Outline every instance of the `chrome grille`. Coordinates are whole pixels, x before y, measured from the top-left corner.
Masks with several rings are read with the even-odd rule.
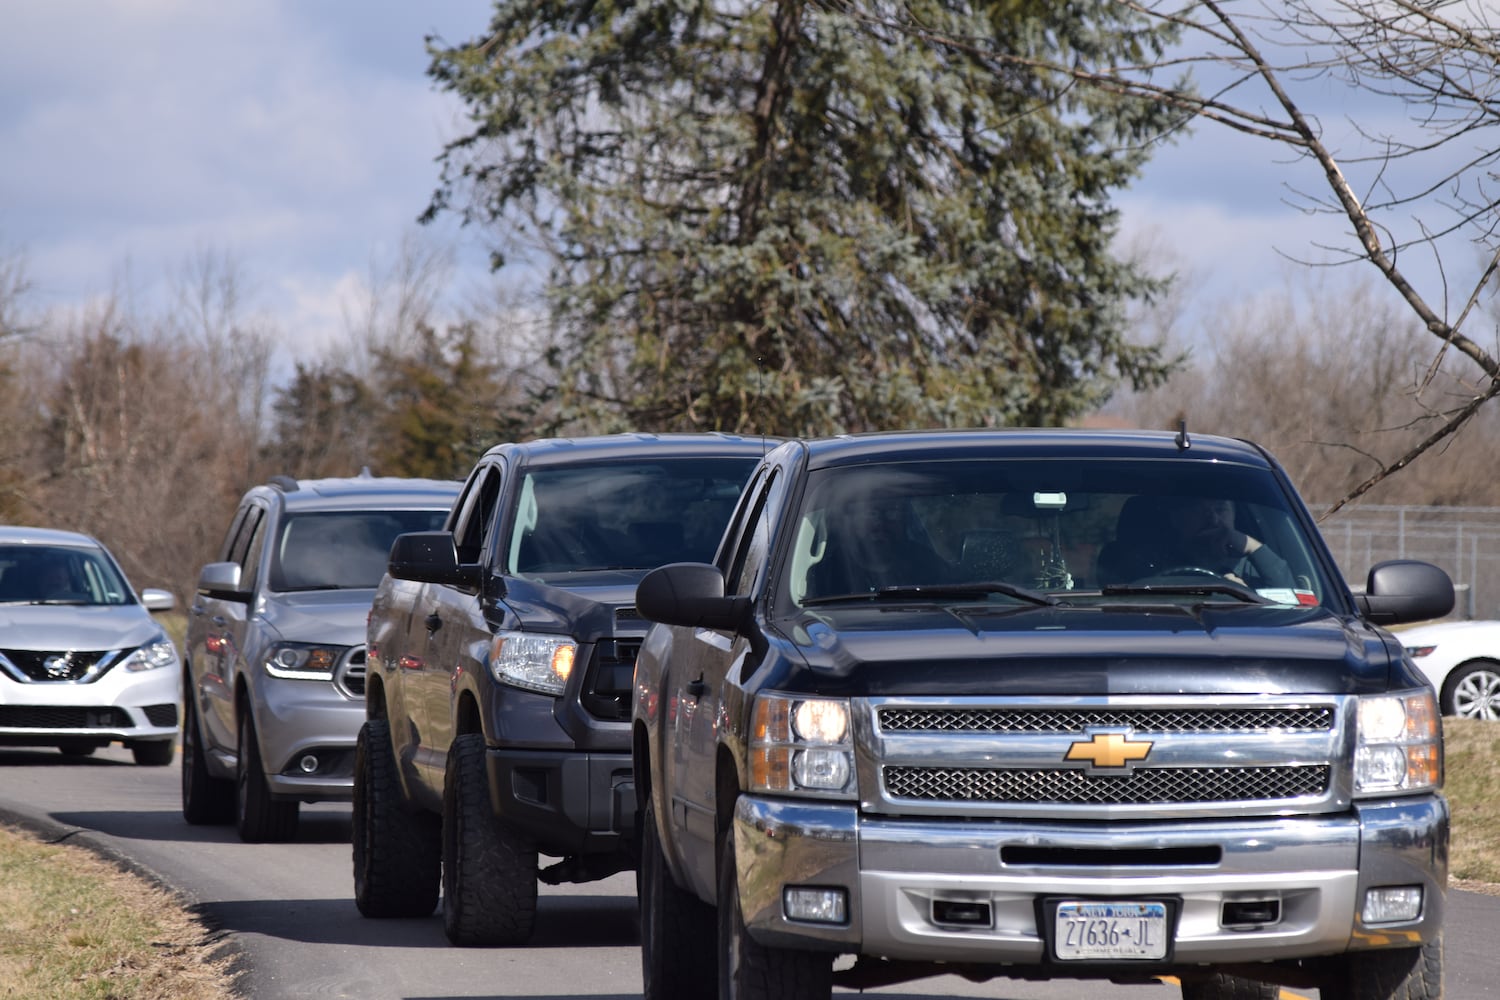
[[[879,726],[883,732],[1048,733],[1082,733],[1091,728],[1126,728],[1148,733],[1292,731],[1299,732],[1325,732],[1333,729],[1335,713],[1331,706],[1279,706],[1275,707],[1193,708],[946,708],[932,707],[882,708],[878,714]]]
[[[984,803],[1061,804],[1149,804],[1266,801],[1320,795],[1328,790],[1331,772],[1328,765],[1295,765],[1291,766],[1138,768],[1123,776],[1097,776],[1073,769],[1021,769],[943,768],[892,766],[882,769],[888,796],[911,801],[942,801]]]
[[[366,688],[367,658],[365,646],[357,646],[350,650],[342,659],[335,672],[335,683],[344,693],[357,700],[364,699]]]
[[[122,653],[118,650],[92,651],[70,650],[48,651],[0,649],[0,666],[15,679],[24,683],[92,682],[113,666]]]

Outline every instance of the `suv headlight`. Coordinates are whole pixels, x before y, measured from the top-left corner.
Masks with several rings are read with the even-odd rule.
[[[825,797],[852,798],[856,795],[849,700],[767,692],[755,696],[750,735],[750,785],[752,791],[814,795]]]
[[[169,638],[162,634],[153,640],[139,647],[124,660],[125,670],[133,672],[145,671],[164,667],[175,667],[178,662],[176,648]]]
[[[1359,698],[1357,709],[1357,732],[1354,770],[1356,795],[1373,795],[1422,791],[1441,787],[1443,763],[1440,722],[1434,694],[1426,689],[1417,692]]]
[[[290,642],[278,642],[269,649],[264,662],[267,673],[274,677],[288,679],[332,681],[337,663],[349,647]]]
[[[510,632],[500,632],[492,639],[490,668],[497,681],[521,688],[553,695],[563,695],[576,660],[578,644],[569,637]]]

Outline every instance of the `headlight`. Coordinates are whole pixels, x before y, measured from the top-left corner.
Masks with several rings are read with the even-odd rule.
[[[347,651],[347,647],[288,642],[274,644],[269,650],[265,659],[265,668],[271,676],[279,678],[309,680],[332,680],[334,670],[341,656]]]
[[[855,794],[849,701],[842,699],[807,697],[776,693],[762,693],[755,698],[750,735],[750,783],[752,791],[819,795],[827,797],[853,798]]]
[[[127,671],[136,672],[166,667],[175,667],[178,662],[176,650],[170,639],[163,635],[138,648],[125,659],[124,664]]]
[[[497,681],[521,688],[559,696],[564,692],[575,663],[578,643],[567,637],[540,635],[512,632],[501,632],[492,639],[490,668]]]
[[[1440,787],[1442,780],[1441,728],[1433,692],[1425,689],[1419,692],[1362,698],[1358,701],[1355,764],[1355,794],[1370,795],[1421,791]]]

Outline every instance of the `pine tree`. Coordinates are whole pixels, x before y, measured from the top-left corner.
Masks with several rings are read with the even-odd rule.
[[[909,426],[1059,424],[1100,404],[1118,384],[1156,385],[1172,365],[1158,347],[1131,342],[1125,308],[1160,293],[1165,284],[1112,250],[1118,221],[1108,196],[1138,175],[1149,143],[1171,124],[1163,107],[1081,87],[1026,61],[1142,57],[1167,41],[1112,0],[873,3],[795,0],[750,3],[499,0],[487,35],[462,45],[432,47],[431,77],[466,102],[474,128],[444,149],[442,178],[426,217],[451,210],[545,256],[558,424],[591,428],[708,429],[798,434]]]

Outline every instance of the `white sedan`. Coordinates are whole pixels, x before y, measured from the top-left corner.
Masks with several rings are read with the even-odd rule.
[[[1401,630],[1399,636],[1408,654],[1429,680],[1438,693],[1441,712],[1445,715],[1500,721],[1500,620],[1442,622]]]
[[[169,591],[148,589],[137,595],[112,557],[96,539],[72,532],[7,526],[0,527],[0,746],[54,746],[69,755],[84,756],[113,741],[125,744],[138,764],[164,767],[173,761],[179,721],[181,669],[175,645],[150,612],[171,609],[175,599]]]

